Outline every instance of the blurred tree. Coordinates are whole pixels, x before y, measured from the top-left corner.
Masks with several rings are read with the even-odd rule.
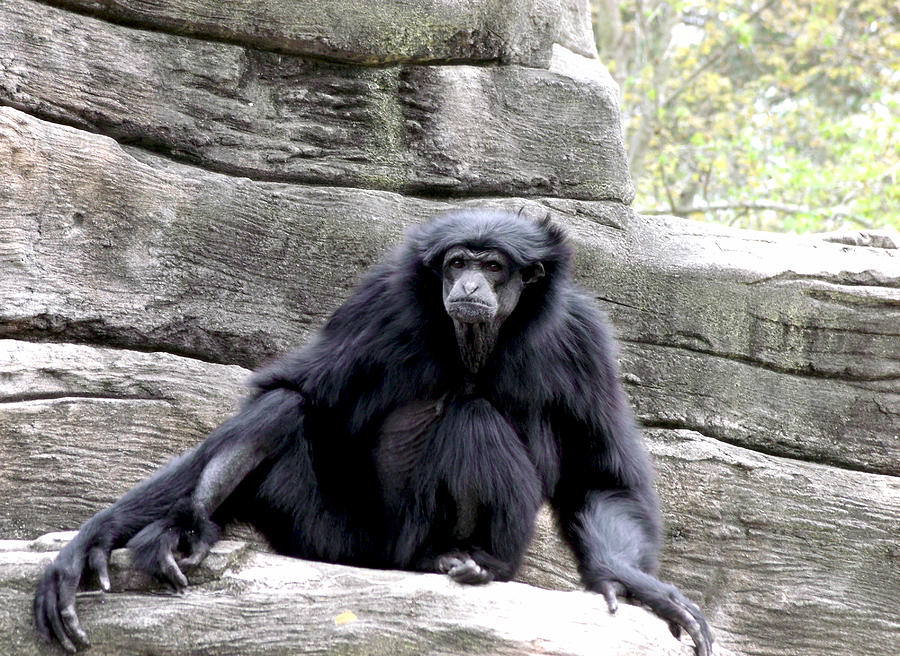
[[[683,2],[591,0],[600,55],[620,85],[631,169],[637,189],[636,208],[643,213],[668,213],[758,229],[799,231],[888,226],[900,228],[900,4],[885,1],[787,0]]]

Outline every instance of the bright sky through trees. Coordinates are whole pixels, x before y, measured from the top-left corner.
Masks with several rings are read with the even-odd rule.
[[[900,228],[900,5],[894,2],[817,0],[676,2],[592,0],[600,56],[622,88],[622,106],[631,171],[637,187],[636,209],[644,213],[668,213],[758,229],[799,231],[889,227]]]

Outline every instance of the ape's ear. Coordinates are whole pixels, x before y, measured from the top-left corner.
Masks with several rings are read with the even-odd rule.
[[[526,285],[535,282],[545,276],[545,270],[541,262],[537,262],[522,269],[521,273],[523,281]]]

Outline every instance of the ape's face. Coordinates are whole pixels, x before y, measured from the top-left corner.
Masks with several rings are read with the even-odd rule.
[[[497,250],[472,251],[464,247],[454,247],[446,253],[443,263],[443,301],[447,312],[454,321],[466,324],[492,324],[498,326],[515,308],[524,285],[520,271],[513,271],[508,256]]]
[[[444,307],[454,324],[460,355],[469,372],[473,374],[480,370],[493,350],[502,323],[514,310],[525,286],[543,276],[544,270],[539,262],[522,269],[515,268],[507,254],[495,249],[473,250],[459,245],[448,250],[444,257],[442,270]]]

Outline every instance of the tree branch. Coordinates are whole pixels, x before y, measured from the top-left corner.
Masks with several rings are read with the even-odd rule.
[[[728,202],[710,203],[705,205],[642,209],[638,209],[639,213],[647,215],[664,215],[669,214],[682,217],[686,217],[690,215],[732,210],[770,210],[786,214],[811,214],[828,217],[843,217],[858,221],[849,211],[834,209],[821,209],[798,205],[768,201],[755,201],[753,202]]]

